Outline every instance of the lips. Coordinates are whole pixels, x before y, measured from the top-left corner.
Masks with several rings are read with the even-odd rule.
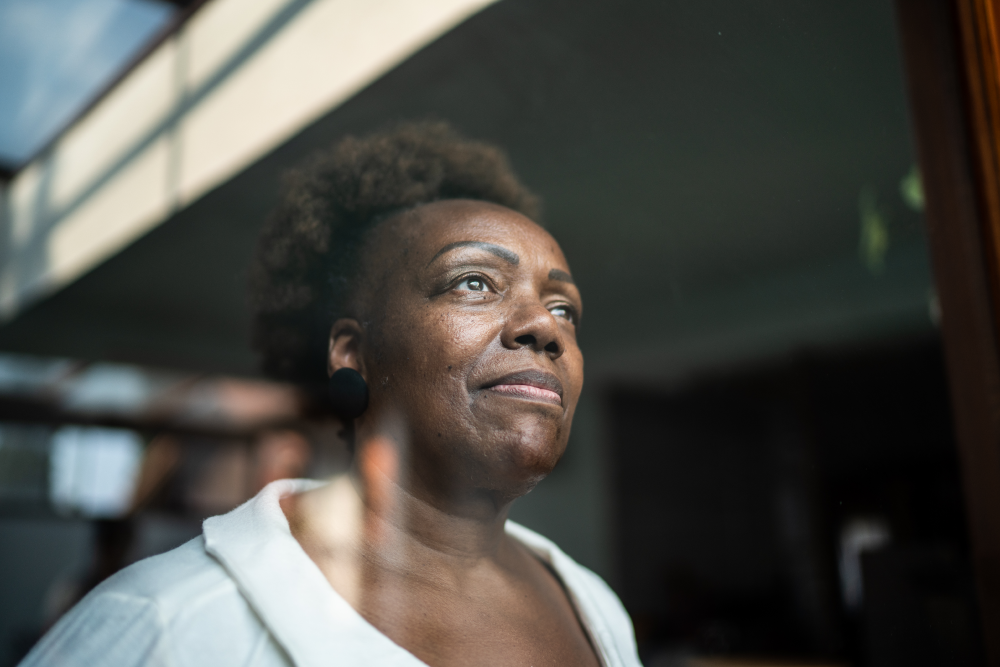
[[[555,375],[537,370],[528,370],[509,374],[487,383],[486,388],[497,393],[513,397],[561,405],[562,403],[563,388],[561,383]]]

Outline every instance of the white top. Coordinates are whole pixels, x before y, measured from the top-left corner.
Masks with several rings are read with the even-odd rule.
[[[127,667],[133,666],[174,667],[201,665],[216,667],[343,666],[423,667],[427,665],[371,625],[337,593],[294,538],[278,502],[280,498],[318,485],[308,480],[283,480],[270,484],[254,498],[227,514],[205,520],[203,535],[167,553],[135,563],[98,586],[52,628],[22,662],[22,667],[104,666]],[[561,579],[602,662],[607,667],[640,667],[630,619],[615,594],[598,576],[575,562],[548,539],[508,520],[505,531],[550,565]]]

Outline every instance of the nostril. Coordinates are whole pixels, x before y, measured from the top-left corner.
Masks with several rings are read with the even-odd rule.
[[[527,334],[515,338],[515,342],[521,345],[526,346],[534,346],[536,343],[536,339],[533,335]]]
[[[547,344],[544,348],[546,352],[553,353],[559,353],[559,345],[554,341]]]

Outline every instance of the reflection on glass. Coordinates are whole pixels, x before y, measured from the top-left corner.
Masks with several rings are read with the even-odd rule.
[[[74,427],[63,427],[55,432],[52,437],[50,494],[53,505],[63,512],[77,512],[89,518],[116,518],[125,514],[130,507],[142,456],[142,440],[135,432],[121,429]]]

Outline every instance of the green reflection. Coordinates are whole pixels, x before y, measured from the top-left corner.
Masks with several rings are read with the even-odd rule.
[[[873,275],[879,275],[884,269],[884,260],[889,244],[888,218],[878,205],[876,191],[872,186],[867,185],[861,189],[859,197],[860,229],[859,255],[862,261]]]
[[[922,187],[922,183],[919,171],[916,165],[912,165],[909,173],[900,180],[900,194],[905,203],[916,212],[922,212],[924,208],[924,193]]]

